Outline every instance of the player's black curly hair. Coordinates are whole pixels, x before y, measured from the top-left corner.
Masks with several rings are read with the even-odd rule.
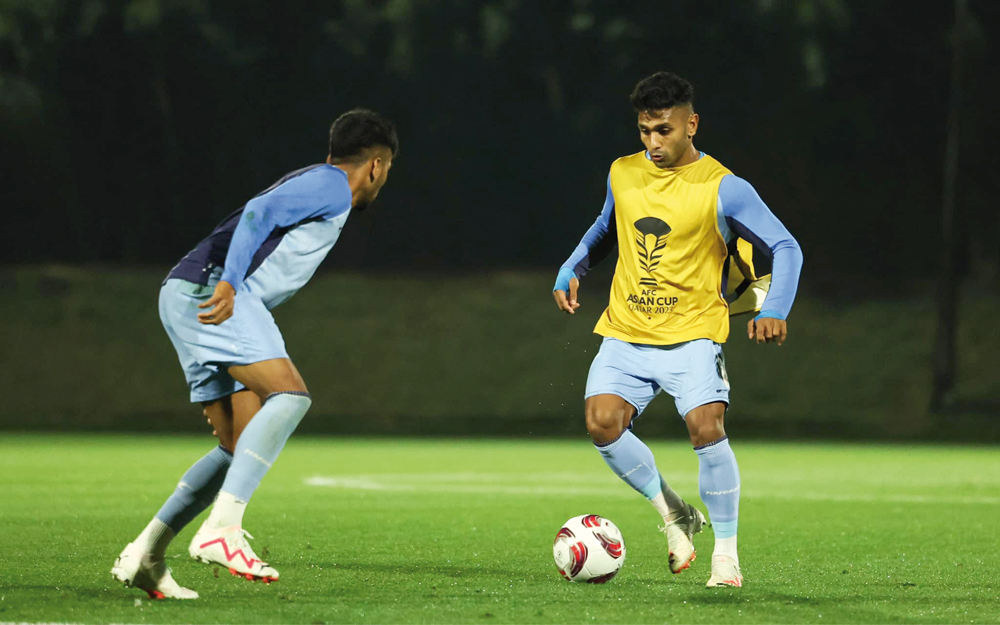
[[[693,105],[694,95],[694,88],[689,82],[673,73],[660,71],[645,78],[638,82],[630,97],[631,104],[637,113],[645,111],[656,111],[671,108],[678,105]]]
[[[329,137],[329,155],[334,162],[345,162],[360,159],[367,149],[377,146],[383,146],[389,148],[395,158],[399,150],[399,144],[395,125],[387,118],[369,109],[357,108],[340,115],[331,125]]]

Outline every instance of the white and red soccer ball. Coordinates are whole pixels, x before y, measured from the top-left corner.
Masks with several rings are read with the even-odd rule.
[[[623,565],[626,551],[622,535],[619,529],[609,520],[594,514],[576,516],[569,519],[557,533],[553,546],[553,552],[556,565],[563,577],[573,582],[605,583],[614,577]]]

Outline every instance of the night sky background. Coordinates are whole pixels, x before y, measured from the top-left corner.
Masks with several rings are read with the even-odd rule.
[[[910,290],[933,283],[940,261],[942,185],[955,10],[950,2],[796,0],[631,2],[410,0],[278,3],[194,0],[93,0],[30,2],[0,1],[0,207],[0,263],[83,263],[170,266],[226,215],[286,172],[324,159],[329,123],[355,105],[373,108],[396,120],[402,147],[388,184],[371,211],[354,215],[324,268],[440,272],[559,267],[602,207],[608,166],[616,157],[641,150],[628,95],[637,80],[657,70],[674,71],[694,83],[701,126],[696,145],[751,182],[801,243],[806,258],[803,291],[820,297]],[[958,196],[961,275],[997,275],[998,262],[997,87],[1000,2],[971,0],[963,61]]]

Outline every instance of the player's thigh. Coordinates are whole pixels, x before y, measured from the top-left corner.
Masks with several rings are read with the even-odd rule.
[[[615,415],[621,414],[622,401],[631,407],[623,427],[627,427],[633,417],[639,415],[659,392],[660,388],[648,375],[648,356],[642,348],[616,339],[605,338],[598,353],[593,362],[589,371],[585,394],[588,426],[615,420]]]
[[[174,347],[189,388],[189,398],[191,402],[204,404],[222,399],[242,388],[228,373],[225,366],[218,363],[234,356],[229,348],[238,340],[228,335],[229,329],[218,331],[219,326],[205,326],[197,322],[198,304],[204,301],[212,294],[208,287],[174,279],[166,282],[161,288],[159,303],[159,312],[164,328]]]
[[[693,408],[713,402],[729,403],[729,382],[720,345],[706,339],[700,339],[666,347],[660,350],[654,370],[655,380],[675,399],[675,405],[680,416],[685,417]]]
[[[294,364],[287,357],[266,360],[244,365],[237,365],[229,367],[229,374],[247,388],[251,390],[263,401],[271,394],[282,392],[298,392],[307,393],[308,389]]]
[[[718,438],[717,433],[723,431],[723,419],[729,403],[730,387],[721,345],[705,338],[683,344],[664,352],[662,374],[668,379],[661,379],[661,383],[674,397],[678,413],[684,418],[693,442],[708,437],[713,437],[709,442]]]
[[[305,386],[298,372],[288,358],[283,339],[273,317],[260,298],[246,291],[239,291],[236,295],[232,317],[218,325],[199,324],[197,319],[198,305],[210,296],[210,287],[171,279],[164,288],[173,290],[165,312],[161,302],[161,314],[169,318],[169,329],[183,344],[192,361],[203,370],[203,378],[214,372],[217,378],[196,394],[192,386],[192,401],[212,401],[246,387],[263,399],[273,392],[294,391],[305,392]],[[229,381],[225,389],[221,381]]]
[[[233,318],[220,325],[236,322],[233,330],[239,337],[239,357],[228,362],[228,372],[233,378],[252,391],[263,401],[270,395],[277,392],[308,392],[300,374],[289,358],[280,332],[270,312],[259,298],[246,292],[239,292],[235,301]]]

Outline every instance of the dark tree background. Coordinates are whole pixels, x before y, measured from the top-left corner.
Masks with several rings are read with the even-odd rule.
[[[925,283],[937,273],[944,143],[954,14],[949,2],[814,0],[678,0],[663,2],[406,0],[278,3],[195,0],[0,0],[0,203],[4,210],[0,262],[172,264],[223,216],[287,171],[324,158],[327,126],[341,111],[363,104],[396,119],[403,147],[389,184],[371,213],[355,215],[326,267],[429,271],[511,267],[557,267],[601,208],[608,165],[615,157],[641,150],[627,96],[637,79],[662,68],[674,71],[694,82],[702,125],[696,145],[751,181],[802,243],[807,257],[805,289],[820,295],[842,294],[847,277],[881,290]],[[970,0],[971,27],[966,46],[958,202],[963,271],[996,275],[998,262],[996,69],[1000,2]]]

